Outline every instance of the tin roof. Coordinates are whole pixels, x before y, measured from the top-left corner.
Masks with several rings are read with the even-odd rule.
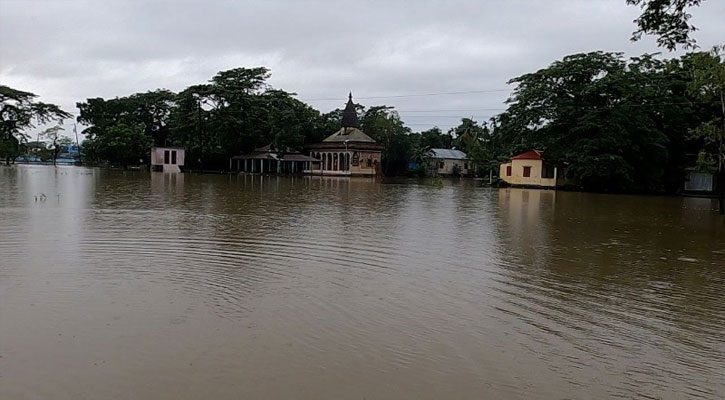
[[[319,161],[318,159],[304,155],[288,147],[286,148],[284,152],[279,152],[270,144],[255,149],[252,152],[231,157],[231,159],[236,160],[256,159],[288,161],[306,161],[315,162]]]
[[[282,161],[288,161],[317,162],[321,161],[319,159],[311,157],[302,154],[296,153],[298,154],[284,154],[281,158]]]
[[[366,142],[375,143],[375,140],[370,137],[357,128],[344,127],[339,130],[322,141],[325,142]]]
[[[443,159],[467,159],[467,154],[459,150],[452,149],[433,148],[428,151],[428,155],[430,158]]]

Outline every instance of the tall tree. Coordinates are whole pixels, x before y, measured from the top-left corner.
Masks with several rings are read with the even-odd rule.
[[[717,167],[716,171],[718,191],[719,207],[720,214],[725,214],[725,62],[722,57],[725,46],[717,46],[709,52],[696,53],[692,59],[693,77],[690,87],[691,91],[705,102],[713,105],[718,109],[717,116],[705,122],[693,130],[693,136],[702,140],[704,153],[712,155],[716,160]]]
[[[62,139],[60,134],[64,129],[62,126],[58,125],[49,128],[40,133],[39,136],[40,137],[50,140],[52,146],[49,148],[53,165],[56,166],[56,161],[59,155],[61,150],[61,146],[59,144],[59,140]]]
[[[663,101],[651,87],[656,84],[644,70],[662,68],[659,63],[637,65],[638,71],[633,71],[618,53],[595,52],[568,56],[545,69],[510,80],[518,85],[509,101],[510,105],[502,119],[508,125],[505,130],[518,132],[512,139],[519,147],[544,149],[548,159],[569,163],[568,173],[586,189],[601,191],[662,190],[662,175],[667,159],[667,136],[657,127],[652,118],[652,107]]]
[[[110,127],[118,123],[133,124],[143,124],[145,134],[154,140],[154,144],[162,146],[166,144],[169,133],[169,121],[171,113],[175,105],[174,101],[175,97],[174,93],[164,89],[142,93],[138,93],[125,97],[111,99],[95,98],[88,99],[84,102],[77,103],[80,113],[77,120],[87,126],[83,133],[87,136],[101,135]]]
[[[642,7],[642,14],[634,21],[639,29],[633,33],[632,40],[637,41],[645,34],[657,35],[657,45],[666,48],[671,51],[676,49],[679,44],[688,49],[696,47],[696,41],[690,35],[698,29],[688,21],[692,18],[687,8],[698,6],[705,0],[626,0],[627,4]]]
[[[451,128],[450,133],[455,137],[454,142],[456,148],[464,152],[470,152],[480,145],[480,141],[485,128],[478,124],[478,122],[469,118],[463,118],[461,122],[458,126]]]
[[[288,147],[300,150],[304,142],[319,141],[332,132],[325,130],[328,122],[319,112],[293,97],[293,93],[273,89],[266,82],[270,75],[269,70],[263,67],[250,68],[237,68],[217,73],[207,84],[191,86],[180,93],[176,100],[177,106],[172,115],[172,139],[177,144],[183,145],[187,150],[187,159],[193,163],[202,160],[205,166],[223,167],[228,157],[270,144],[282,150]]]
[[[60,122],[72,116],[54,104],[40,102],[35,99],[39,96],[32,93],[14,89],[0,84],[0,155],[8,165],[21,153],[21,144],[27,141],[27,137],[24,132],[37,126],[55,121]]]
[[[448,133],[443,133],[439,127],[436,126],[432,128],[419,133],[421,134],[420,142],[421,148],[428,150],[432,148],[451,148],[453,145],[453,137]]]
[[[361,129],[368,135],[384,146],[382,151],[381,160],[383,172],[387,175],[394,175],[402,173],[407,170],[407,164],[413,155],[409,140],[410,129],[405,127],[399,115],[392,107],[383,105],[381,106],[374,106],[364,111],[360,119]]]
[[[87,146],[95,151],[101,159],[109,161],[113,164],[117,164],[125,169],[130,165],[134,165],[142,162],[142,159],[149,157],[149,149],[153,144],[153,140],[145,134],[143,124],[130,125],[122,122],[109,127],[105,133],[85,141],[83,146]]]

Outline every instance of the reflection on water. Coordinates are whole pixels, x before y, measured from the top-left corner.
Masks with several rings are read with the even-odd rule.
[[[20,166],[0,169],[0,398],[603,398],[607,397],[720,398],[725,392],[725,223],[707,199],[600,195],[516,189],[490,190],[462,180],[438,186],[414,183],[384,185],[365,179],[177,175],[61,167]]]

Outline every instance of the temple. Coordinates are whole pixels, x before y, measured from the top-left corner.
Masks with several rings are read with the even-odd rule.
[[[383,146],[361,131],[351,92],[343,113],[340,129],[319,143],[311,144],[306,147],[310,157],[320,160],[320,164],[311,164],[314,168],[304,171],[310,174],[342,176],[374,176],[380,174],[380,163]]]

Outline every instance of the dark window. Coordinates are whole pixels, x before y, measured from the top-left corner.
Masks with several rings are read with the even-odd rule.
[[[512,166],[507,166],[506,169],[506,174],[507,176],[511,176],[512,174]]]
[[[531,166],[524,166],[523,169],[523,177],[530,177],[531,175]]]
[[[170,154],[171,153],[167,150],[165,150],[164,153],[164,164],[169,164]]]
[[[464,169],[468,169],[468,164],[466,163],[464,163]]]
[[[550,165],[543,165],[542,168],[542,178],[547,178],[549,179],[554,178],[554,167]]]
[[[177,153],[176,151],[172,151],[171,154],[171,164],[174,164],[174,166],[177,162]]]
[[[367,161],[367,167],[372,167],[372,158],[368,158]]]
[[[440,163],[439,161],[439,169],[443,169],[445,168],[445,164],[442,160]]]

